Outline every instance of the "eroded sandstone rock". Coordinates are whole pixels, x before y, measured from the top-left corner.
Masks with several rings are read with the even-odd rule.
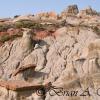
[[[93,15],[98,15],[98,13],[90,7],[89,7],[85,9],[80,11],[78,15],[79,16],[83,17],[82,16],[84,17],[84,15],[87,16],[85,15],[95,16]]]
[[[68,7],[68,8],[62,12],[62,17],[70,16],[77,15],[79,12],[77,5],[71,5],[69,6]]]
[[[4,80],[5,81],[12,81],[12,79],[15,83],[14,84],[10,83],[9,84],[4,82],[1,86],[6,86],[6,88],[15,89],[24,85],[26,89],[26,85],[24,83],[24,82],[29,84],[36,83],[35,87],[39,84],[43,84],[47,82],[51,82],[53,86],[57,87],[61,87],[65,90],[69,91],[74,90],[79,91],[79,93],[81,93],[88,88],[90,92],[91,96],[85,96],[87,97],[79,96],[69,96],[57,96],[52,90],[51,93],[55,95],[51,97],[48,90],[45,94],[45,97],[38,96],[36,92],[32,91],[25,91],[23,92],[19,91],[19,94],[17,92],[12,90],[8,90],[3,87],[0,87],[0,99],[3,100],[58,100],[99,100],[99,96],[95,92],[100,86],[100,51],[100,37],[99,33],[100,21],[99,22],[100,17],[91,8],[86,9],[85,11],[85,15],[80,14],[83,17],[81,17],[77,15],[81,13],[79,12],[78,14],[78,9],[76,5],[72,5],[74,6],[69,6],[67,10],[63,13],[62,14],[61,19],[57,20],[56,18],[52,19],[53,18],[47,18],[49,17],[47,13],[43,13],[39,15],[38,16],[37,20],[39,19],[40,21],[40,16],[41,16],[43,23],[40,23],[45,26],[45,29],[35,30],[34,32],[38,32],[37,39],[36,38],[34,43],[32,40],[33,36],[30,29],[24,29],[24,33],[22,37],[21,38],[17,38],[11,42],[5,42],[0,48],[0,78]],[[21,81],[19,86],[16,81]],[[51,13],[51,17],[52,17],[56,14]],[[18,95],[20,94],[22,95],[20,96]],[[37,17],[36,15],[34,18]],[[24,90],[24,88],[21,89]]]

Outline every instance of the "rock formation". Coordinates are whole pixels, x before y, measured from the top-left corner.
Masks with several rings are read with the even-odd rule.
[[[22,35],[21,43],[20,43],[22,47],[22,49],[27,51],[28,50],[32,49],[33,44],[32,37],[32,31],[29,29],[25,29],[24,27],[23,37]]]
[[[34,71],[36,66],[37,65],[31,65],[30,63],[30,65],[19,67],[21,68],[16,69],[16,70],[13,74],[12,72],[12,76],[15,76],[19,73],[26,70],[31,69]]]
[[[85,9],[80,11],[78,15],[79,16],[83,17],[82,16],[85,17],[83,16],[89,15],[90,16],[99,15],[97,12],[90,7],[89,7]]]
[[[11,21],[9,28],[7,19],[7,29],[3,26],[1,30],[7,34],[0,35],[0,41],[2,44],[0,47],[0,100],[62,100],[99,100],[100,96],[100,53],[100,17],[97,12],[95,13],[93,9],[89,8],[84,11],[88,13],[83,14],[79,11],[76,5],[70,5],[66,11],[59,15],[60,19],[56,17],[55,13],[50,13],[50,17],[47,17],[48,13],[44,13],[28,17],[27,16],[23,18],[19,16]],[[20,18],[26,22],[24,23],[20,23],[20,27],[13,27],[13,29],[21,31],[13,35],[13,33],[9,35],[10,29],[12,29],[12,25],[15,25],[17,20],[18,22]],[[26,20],[30,20],[32,22],[27,24]],[[34,92],[34,88],[36,88]],[[3,22],[0,23],[4,24]],[[7,31],[5,31],[8,30],[8,34]]]
[[[62,12],[62,16],[68,16],[77,15],[79,12],[77,5],[71,5],[69,6],[68,7],[68,8]]]

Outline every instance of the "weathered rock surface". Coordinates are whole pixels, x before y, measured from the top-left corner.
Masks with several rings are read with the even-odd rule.
[[[88,15],[93,15],[91,16],[96,15],[98,15],[98,13],[90,7],[89,7],[85,9],[80,11],[79,15],[81,16]]]
[[[69,6],[68,7],[68,8],[62,12],[62,16],[75,15],[77,15],[79,12],[77,5],[71,5]]]
[[[77,14],[80,14],[76,5],[72,6],[69,6],[67,12],[65,13],[69,13],[72,15],[76,15],[74,16],[68,16],[63,19],[59,21],[55,19],[55,20],[59,22],[59,24],[48,24],[47,25],[48,21],[46,23],[46,27],[54,27],[54,31],[46,30],[39,31],[35,31],[42,34],[36,35],[39,36],[38,40],[33,41],[33,37],[32,32],[30,29],[24,29],[23,36],[19,38],[17,38],[11,42],[5,42],[0,48],[0,78],[4,81],[21,81],[24,86],[24,82],[27,82],[31,84],[33,83],[40,84],[44,84],[48,82],[51,82],[53,86],[60,87],[64,88],[61,92],[58,88],[58,90],[52,90],[46,91],[45,96],[40,96],[35,92],[33,90],[28,92],[29,91],[17,91],[7,90],[9,86],[8,87],[8,83],[4,89],[4,83],[1,83],[0,92],[0,100],[62,100],[99,100],[100,96],[100,92],[99,94],[100,88],[100,20],[99,22],[100,16],[95,13],[91,8],[87,9],[89,14],[85,13],[85,17],[81,17]],[[82,96],[82,94],[87,88],[89,92],[87,95],[89,96]],[[78,91],[77,96],[71,94],[72,90],[77,91]],[[55,13],[51,13],[51,17],[56,17]],[[21,97],[19,99],[18,93],[20,92]],[[24,19],[21,16],[17,18],[19,19]],[[64,91],[69,91],[70,93],[65,94],[63,93],[67,93]],[[29,20],[30,17],[24,18]],[[56,93],[55,95],[55,91],[59,94],[57,95]],[[50,35],[46,33],[51,33],[51,35]],[[51,92],[53,96],[50,95]],[[16,17],[15,22],[17,19]],[[33,18],[32,15],[31,18]],[[19,83],[18,86],[20,86]],[[44,14],[46,17],[45,13]]]

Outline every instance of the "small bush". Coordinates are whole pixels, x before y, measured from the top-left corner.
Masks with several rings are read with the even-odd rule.
[[[93,26],[94,33],[95,31],[97,35],[100,35],[100,29],[99,28],[95,26],[94,28]]]
[[[3,24],[1,25],[0,26],[0,32],[4,32],[8,30],[10,27],[11,29],[11,25]]]
[[[30,21],[24,20],[26,21],[23,20],[21,21],[17,21],[15,24],[16,28],[30,28],[32,26],[32,22]]]
[[[13,35],[9,36],[11,35],[2,35],[0,38],[0,42],[4,43],[5,42],[11,40],[13,40],[18,37],[21,37],[23,35],[17,34]]]
[[[10,36],[8,35],[2,35],[0,38],[0,42],[4,43],[4,42],[9,40],[10,38]]]
[[[35,29],[39,29],[43,28],[41,24],[32,22],[33,21],[27,20],[20,20],[22,21],[17,21],[15,24],[15,28],[26,28]]]

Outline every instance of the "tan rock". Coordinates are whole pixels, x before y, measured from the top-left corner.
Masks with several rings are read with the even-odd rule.
[[[98,15],[98,13],[90,7],[88,7],[85,9],[80,11],[78,15],[79,16],[83,17],[89,15],[89,16]]]
[[[61,16],[63,17],[66,16],[64,17],[69,16],[77,15],[79,12],[77,5],[69,5],[71,6],[67,6],[69,7],[61,13]]]
[[[15,76],[19,73],[26,70],[31,69],[34,71],[36,67],[36,65],[31,64],[24,66],[20,67],[17,69],[16,70],[13,74],[12,72],[12,76]]]

